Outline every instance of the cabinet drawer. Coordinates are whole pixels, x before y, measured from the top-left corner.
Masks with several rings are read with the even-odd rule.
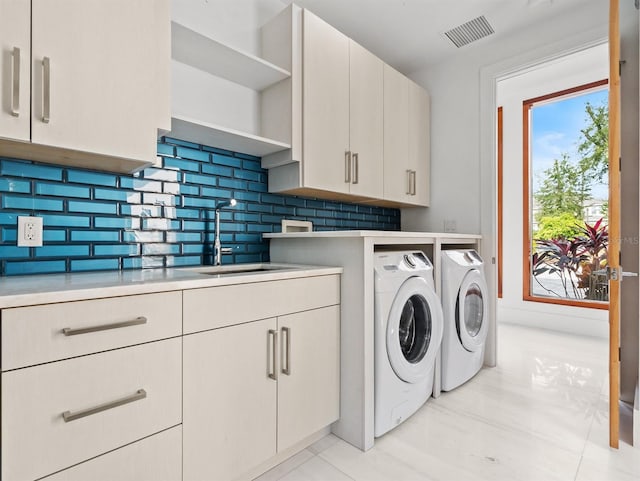
[[[182,426],[177,426],[70,468],[45,478],[49,481],[180,481],[182,476]]]
[[[329,275],[304,278],[292,279],[190,290],[184,291],[184,333],[191,333],[261,319],[337,304],[340,302],[340,275]]]
[[[16,308],[2,310],[2,371],[48,362],[120,347],[181,335],[182,331],[182,295],[180,291],[163,293],[120,297]],[[122,327],[100,330],[74,335],[64,335],[63,329],[72,329],[71,334],[79,329],[113,327],[113,325]],[[145,318],[147,323],[127,325],[128,321],[142,322],[141,318]]]
[[[6,481],[39,478],[181,423],[181,371],[182,339],[175,338],[2,373],[1,378],[2,390],[2,479]],[[78,414],[100,406],[113,406],[91,415],[65,421],[63,413]],[[113,407],[117,401],[129,400],[142,389],[147,397]]]

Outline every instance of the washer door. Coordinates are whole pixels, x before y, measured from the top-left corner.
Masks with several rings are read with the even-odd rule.
[[[386,342],[388,358],[392,368],[398,377],[406,382],[415,383],[423,379],[433,367],[436,355],[442,340],[443,320],[441,305],[434,291],[422,277],[411,277],[404,282],[398,291],[391,307],[387,323]]]
[[[465,276],[461,284],[456,303],[456,328],[461,344],[467,351],[474,352],[482,348],[487,336],[488,328],[488,322],[487,285],[480,271],[476,269],[471,269]]]

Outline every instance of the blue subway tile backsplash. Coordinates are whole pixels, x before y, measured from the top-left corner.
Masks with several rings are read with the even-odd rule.
[[[313,221],[315,230],[371,229],[397,231],[400,227],[400,210],[268,193],[267,171],[260,167],[260,158],[165,137],[158,144],[159,164],[136,174],[122,175],[47,165],[0,157],[0,276],[31,274],[185,266],[211,264],[214,235],[214,210],[217,202],[233,197],[238,201],[236,206],[221,211],[221,240],[224,246],[232,248],[232,254],[223,257],[223,263],[265,262],[269,260],[268,241],[261,238],[263,233],[280,232],[282,218]],[[44,225],[44,247],[16,247],[18,215],[41,215]]]

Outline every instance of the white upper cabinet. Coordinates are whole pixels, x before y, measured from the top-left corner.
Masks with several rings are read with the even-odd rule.
[[[409,93],[409,79],[391,68],[370,52],[310,12],[291,5],[287,11],[288,21],[276,20],[263,27],[263,33],[278,30],[286,33],[279,37],[271,33],[262,47],[271,52],[276,39],[282,44],[285,39],[293,45],[292,50],[286,49],[292,74],[291,85],[286,101],[289,108],[288,136],[291,140],[291,150],[263,157],[262,165],[269,170],[269,191],[274,192],[316,196],[323,198],[392,206],[426,205],[421,189],[428,188],[428,166],[420,164],[428,157],[423,156],[424,145],[428,146],[428,111],[421,110],[426,104],[421,100],[409,107],[410,102],[427,94]],[[296,88],[298,78],[302,78],[300,89]],[[302,125],[301,131],[296,133],[296,125]]]
[[[409,152],[409,94],[408,79],[390,66],[384,65],[384,72],[384,198],[391,201],[406,202],[410,199],[411,178],[408,160]]]
[[[327,191],[348,193],[350,183],[349,152],[349,38],[305,9],[303,17],[304,21],[303,36],[303,167],[303,186]]]
[[[384,63],[378,58],[355,42],[350,40],[350,150],[352,167],[350,193],[375,198],[381,198],[383,194],[383,71]]]
[[[384,76],[384,199],[408,205],[421,206],[429,206],[429,97],[426,91],[403,75],[389,66],[385,65]]]
[[[30,135],[30,51],[31,47],[30,30],[30,5],[29,1],[13,0],[0,0],[0,50],[2,54],[0,61],[1,108],[0,113],[0,137],[5,137],[23,141],[29,141]]]
[[[430,101],[428,93],[413,81],[409,80],[409,149],[408,153],[409,165],[409,170],[413,172],[412,186],[413,198],[408,202],[421,206],[428,206],[430,201],[430,115]]]
[[[169,0],[115,0],[107,2],[99,0],[68,0],[53,2],[46,0],[32,0],[30,18],[21,21],[20,30],[32,36],[31,53],[28,47],[21,49],[21,62],[30,67],[30,75],[21,75],[20,94],[30,93],[30,99],[20,103],[20,109],[25,118],[30,114],[31,126],[30,137],[15,133],[4,119],[0,124],[0,136],[29,143],[2,142],[3,149],[10,155],[40,161],[58,163],[119,172],[139,170],[155,161],[158,129],[167,130],[169,125]],[[2,0],[2,21],[17,14],[23,17],[24,2]],[[7,97],[11,103],[13,93],[3,88],[3,116],[13,114],[6,109]],[[12,33],[3,26],[0,36],[4,52],[11,40],[4,38]],[[3,54],[3,80],[8,77],[7,56]]]

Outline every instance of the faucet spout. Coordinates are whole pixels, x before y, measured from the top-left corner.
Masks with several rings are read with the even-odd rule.
[[[224,207],[230,206],[232,207],[236,205],[236,200],[232,198],[228,201],[224,201],[216,205],[215,212],[215,229],[214,252],[214,265],[221,265],[222,257],[223,254],[228,254],[232,253],[232,248],[222,248],[220,240],[220,210]]]

